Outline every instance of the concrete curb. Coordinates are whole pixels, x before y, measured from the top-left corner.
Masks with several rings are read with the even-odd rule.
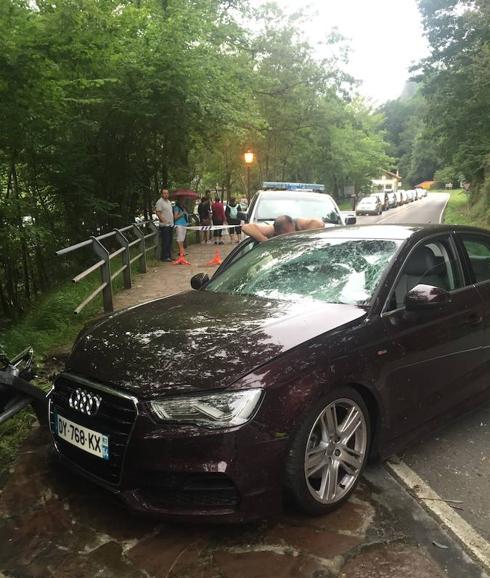
[[[389,461],[385,463],[386,468],[408,489],[409,493],[419,501],[442,525],[446,527],[472,557],[483,565],[486,570],[490,571],[490,558],[488,542],[480,535],[442,498],[427,484],[406,464],[400,460],[395,461]]]
[[[440,215],[439,219],[439,223],[442,223],[443,221],[445,211],[447,207],[447,205],[450,199],[450,194],[448,194],[448,196]]]

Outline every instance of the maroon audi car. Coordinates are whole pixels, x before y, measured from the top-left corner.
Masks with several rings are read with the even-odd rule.
[[[117,494],[134,510],[172,519],[218,521],[242,521],[277,513],[288,494],[303,512],[321,515],[345,501],[354,489],[369,455],[387,456],[415,436],[476,403],[489,394],[490,320],[490,234],[480,229],[444,226],[372,226],[342,227],[283,235],[256,246],[249,240],[236,247],[211,279],[201,273],[192,279],[193,290],[113,313],[79,335],[63,374],[57,378],[50,396],[50,423],[56,449],[63,463]]]

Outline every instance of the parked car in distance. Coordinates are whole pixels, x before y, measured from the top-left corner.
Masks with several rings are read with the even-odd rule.
[[[405,190],[398,189],[395,194],[396,194],[397,200],[397,206],[401,206],[405,204],[406,202]]]
[[[418,197],[421,198],[427,197],[427,189],[421,188],[417,188],[416,190],[418,193]]]
[[[375,196],[380,200],[382,211],[388,210],[389,206],[388,205],[388,193],[384,192],[375,192],[370,195],[371,196]]]
[[[355,216],[344,216],[340,210],[335,200],[329,194],[325,193],[323,185],[296,183],[263,182],[263,189],[256,192],[249,205],[247,220],[253,223],[272,223],[277,216],[288,215],[293,218],[317,218],[330,225],[342,225],[355,224]]]
[[[414,202],[415,198],[413,190],[407,190],[406,193],[406,198],[408,203]]]
[[[377,196],[366,196],[361,199],[358,203],[356,209],[356,215],[379,215],[382,213],[381,202]]]
[[[388,207],[391,208],[395,208],[397,205],[397,196],[395,191],[387,193],[388,203]]]
[[[339,506],[353,493],[370,453],[386,458],[420,433],[460,417],[463,411],[489,398],[488,359],[490,323],[490,232],[481,229],[450,225],[364,225],[303,232],[280,236],[255,246],[250,238],[235,247],[210,280],[204,273],[192,277],[193,290],[109,314],[81,332],[49,396],[50,425],[57,454],[65,465],[118,495],[132,510],[172,520],[241,522],[278,513],[286,492],[303,512],[313,515],[324,514]]]

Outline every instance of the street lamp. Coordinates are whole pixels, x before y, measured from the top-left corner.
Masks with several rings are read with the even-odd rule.
[[[247,198],[249,204],[250,202],[250,169],[251,165],[254,161],[255,156],[253,152],[249,149],[248,151],[244,153],[244,158],[247,169]]]

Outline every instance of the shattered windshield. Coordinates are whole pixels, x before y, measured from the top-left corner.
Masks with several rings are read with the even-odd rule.
[[[304,299],[320,300],[325,302],[363,305],[369,302],[383,272],[402,241],[396,240],[362,239],[345,239],[326,237],[299,236],[282,239],[275,239],[262,243],[241,258],[208,284],[206,290],[218,293],[232,293],[293,301]]]

